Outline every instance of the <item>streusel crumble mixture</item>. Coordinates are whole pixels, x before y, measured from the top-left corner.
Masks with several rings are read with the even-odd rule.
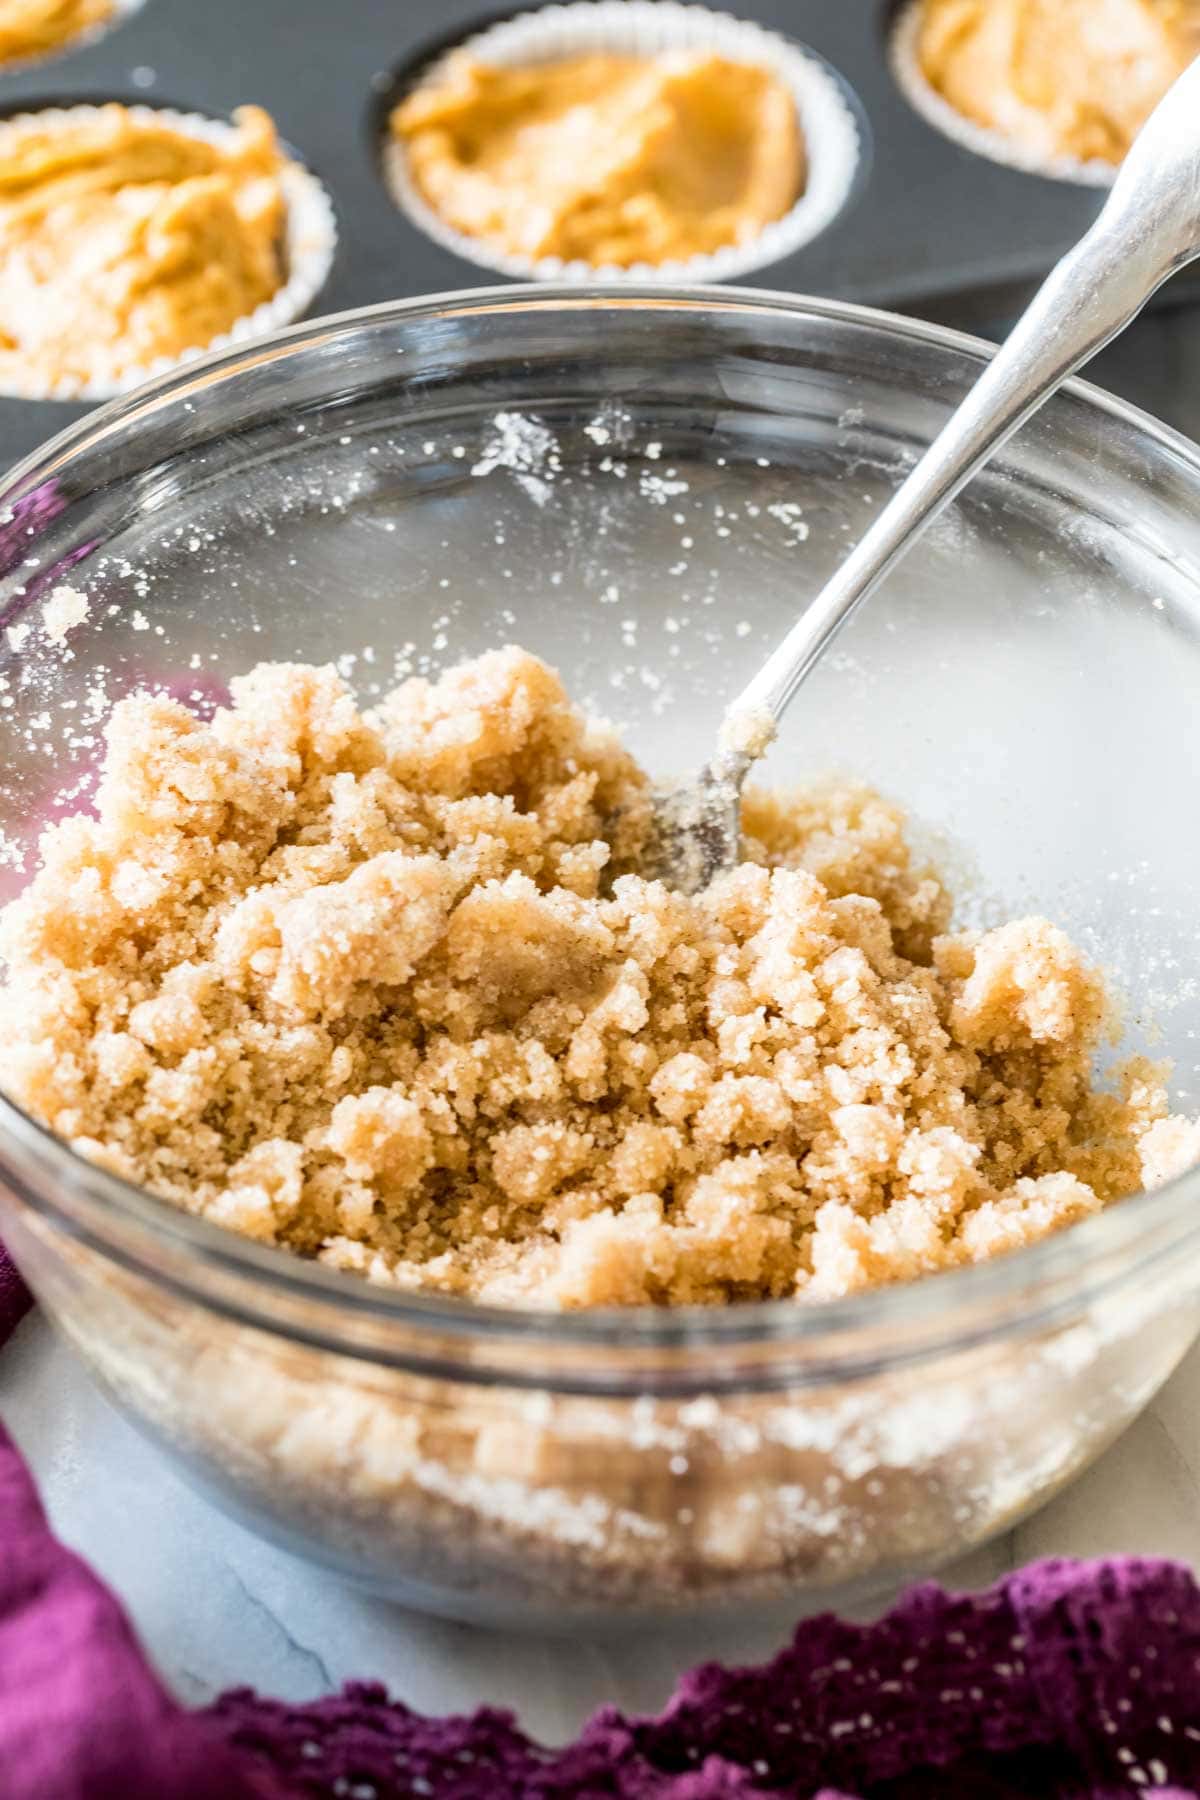
[[[976,1260],[1036,1239],[1200,1158],[1200,1126],[1169,1116],[1160,1070],[1130,1063],[1110,1093],[1093,1086],[1092,1061],[1107,1024],[1104,984],[1059,929],[1039,918],[948,936],[949,897],[933,872],[913,865],[898,812],[870,791],[846,785],[746,797],[744,863],[694,900],[637,874],[648,817],[648,780],[612,736],[581,717],[545,665],[513,648],[402,687],[367,715],[331,669],[265,664],[232,684],[233,703],[206,725],[167,697],[130,697],[113,711],[96,815],[71,818],[46,832],[41,872],[0,918],[9,984],[0,1084],[84,1155],[195,1214],[374,1280],[510,1303],[558,1307],[830,1297]]]

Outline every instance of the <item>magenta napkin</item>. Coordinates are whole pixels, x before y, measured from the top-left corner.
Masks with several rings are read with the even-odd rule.
[[[177,1800],[234,1800],[279,1791],[257,1784],[244,1756],[230,1747],[217,1721],[185,1712],[171,1699],[148,1666],[120,1604],[86,1566],[53,1538],[26,1468],[7,1435],[0,1431],[0,1790],[7,1800],[88,1800],[169,1796]]]
[[[0,1346],[4,1343],[32,1305],[32,1297],[3,1245],[0,1243]]]
[[[237,1689],[197,1712],[180,1707],[150,1668],[117,1599],[52,1535],[20,1454],[0,1428],[0,1793],[4,1800],[468,1800],[767,1800],[1017,1800],[1200,1800],[1200,1589],[1177,1564],[1134,1560],[1036,1563],[980,1595],[950,1594],[931,1584],[916,1588],[875,1625],[859,1626],[828,1615],[803,1623],[789,1646],[763,1668],[700,1666],[685,1676],[660,1716],[634,1719],[605,1708],[567,1748],[550,1751],[530,1741],[507,1713],[484,1708],[467,1718],[427,1719],[392,1701],[378,1684],[351,1683],[338,1695],[296,1707]],[[28,1306],[28,1296],[0,1248],[0,1342]]]

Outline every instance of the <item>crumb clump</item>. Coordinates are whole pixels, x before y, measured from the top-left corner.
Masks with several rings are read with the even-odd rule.
[[[90,601],[84,593],[66,584],[54,588],[47,597],[42,608],[42,629],[48,642],[58,648],[64,647],[69,633],[90,617]]]
[[[777,734],[776,720],[767,708],[745,708],[734,705],[724,716],[718,734],[718,750],[734,756],[757,759],[764,755],[774,741]]]
[[[1060,930],[1038,918],[986,932],[947,934],[949,898],[933,872],[913,866],[899,813],[871,791],[845,784],[745,796],[743,864],[695,899],[677,895],[636,872],[649,824],[648,780],[614,738],[572,708],[554,672],[511,648],[400,688],[366,715],[331,668],[265,664],[232,683],[232,704],[205,725],[167,696],[133,696],[113,710],[96,810],[47,831],[40,873],[0,917],[12,1021],[0,1051],[0,1086],[85,1156],[195,1214],[372,1280],[504,1303],[555,1307],[828,1298],[991,1257],[1080,1219],[1200,1158],[1200,1126],[1169,1116],[1161,1070],[1138,1060],[1104,1093],[1090,1071],[1108,1020],[1104,984]]]

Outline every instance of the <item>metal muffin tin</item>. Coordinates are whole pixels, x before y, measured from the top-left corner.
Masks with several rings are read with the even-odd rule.
[[[194,0],[149,0],[94,42],[39,64],[0,72],[0,114],[108,98],[226,116],[241,102],[258,102],[272,114],[283,138],[328,187],[338,213],[338,256],[315,310],[332,311],[400,297],[485,284],[486,274],[428,238],[398,209],[384,185],[379,150],[389,108],[430,58],[489,22],[525,7],[488,8],[477,0],[258,0],[202,6]],[[819,239],[749,277],[758,285],[878,304],[967,324],[1003,314],[1083,231],[1102,203],[1101,191],[1000,166],[956,145],[918,115],[900,91],[889,67],[887,43],[893,8],[860,0],[761,0],[723,5],[716,6],[799,40],[821,54],[840,75],[862,111],[866,151],[857,187],[845,210]],[[86,410],[80,403],[0,398],[0,463],[11,462]]]

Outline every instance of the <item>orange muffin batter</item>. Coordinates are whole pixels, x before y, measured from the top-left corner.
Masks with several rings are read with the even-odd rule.
[[[510,254],[616,266],[684,260],[748,241],[788,211],[803,190],[806,159],[792,95],[768,70],[709,54],[680,53],[651,59],[595,53],[534,66],[497,67],[462,56],[450,59],[442,76],[412,93],[392,114],[392,132],[404,147],[413,182],[431,207],[452,227]]]
[[[240,108],[230,140],[219,145],[187,133],[168,121],[112,104],[90,116],[25,122],[0,129],[0,386],[52,388],[60,382],[109,382],[192,348],[202,348],[275,293],[285,278],[281,253],[285,219],[281,156],[272,122],[260,108]]]
[[[1200,4],[1195,0],[921,0],[917,53],[926,80],[964,117],[1000,133],[1039,156],[1120,162],[1141,125],[1170,85],[1200,50]]]
[[[0,64],[29,57],[45,55],[56,50],[111,18],[115,9],[114,0],[5,0],[0,12]]]

